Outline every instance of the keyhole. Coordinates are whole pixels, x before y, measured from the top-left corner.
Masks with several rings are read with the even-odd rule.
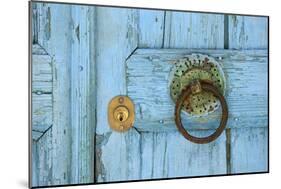
[[[119,113],[118,118],[119,116],[119,121],[121,121],[122,122],[124,118],[124,117],[123,113]]]
[[[114,116],[116,120],[117,121],[121,122],[125,122],[128,118],[129,117],[129,113],[127,108],[123,106],[120,106],[116,108],[114,112]]]

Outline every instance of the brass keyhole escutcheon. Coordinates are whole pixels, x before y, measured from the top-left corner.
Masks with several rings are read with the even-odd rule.
[[[124,132],[131,128],[133,125],[135,117],[134,106],[134,105],[131,99],[127,96],[116,96],[109,102],[108,109],[108,119],[110,127],[114,130],[120,132]]]

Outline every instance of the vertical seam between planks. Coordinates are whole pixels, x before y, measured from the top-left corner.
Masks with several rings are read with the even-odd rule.
[[[32,43],[34,44],[38,43],[38,18],[39,20],[38,16],[38,12],[36,3],[30,3],[30,10],[29,8],[30,14],[29,12],[30,16],[30,19],[32,19],[32,24],[30,24],[34,26],[30,29],[30,32],[32,32],[32,38],[33,36]]]
[[[97,168],[96,155],[97,146],[96,148],[97,140],[96,136],[97,118],[97,79],[97,65],[96,61],[97,51],[96,45],[97,46],[96,42],[96,38],[97,30],[96,32],[97,26],[97,19],[98,15],[97,11],[98,11],[96,7],[94,8],[93,17],[93,24],[92,22],[93,30],[93,34],[90,36],[94,38],[89,40],[94,42],[93,46],[94,50],[94,54],[93,58],[94,64],[94,98],[95,96],[94,103],[95,101],[94,108],[94,121],[95,123],[93,131],[94,136],[93,139],[94,147],[92,154],[93,152],[93,182],[96,183],[97,183]]]
[[[93,173],[94,171],[93,176],[94,178],[93,179],[94,183],[97,183],[97,178],[96,176],[98,175],[97,170],[98,172],[96,158],[97,153],[96,155],[97,151],[96,151],[97,149],[96,145],[97,147],[96,139],[97,141],[96,134],[97,136],[96,132],[96,128],[94,131],[94,150],[93,155],[94,153],[93,158],[93,162],[94,166],[93,167],[94,170]],[[97,116],[97,113],[96,108],[95,106],[95,110],[94,115],[95,113],[94,117],[95,115],[95,125],[97,122],[97,118],[96,120]]]
[[[231,130],[232,129],[228,128],[226,130],[226,154],[227,170],[226,169],[227,174],[230,174],[231,172]]]
[[[153,139],[152,144],[152,166],[151,179],[155,178],[154,177],[154,159],[155,145],[155,140],[156,136],[155,135],[157,134],[152,133],[152,141]]]
[[[165,38],[165,34],[166,20],[166,11],[164,11],[163,25],[163,31],[162,44],[162,48],[164,48]]]
[[[229,24],[228,15],[224,15],[224,49],[229,49]]]
[[[142,170],[142,163],[143,165],[142,161],[143,149],[143,145],[142,141],[144,140],[144,135],[142,133],[138,133],[140,134],[139,144],[140,158],[140,164],[139,175],[139,179],[143,179]]]
[[[229,174],[231,173],[231,129],[229,128],[227,128],[225,132],[226,132],[226,173]],[[229,17],[226,13],[226,15],[224,15],[224,49],[229,49]]]
[[[166,174],[165,171],[165,165],[167,165],[167,159],[168,159],[167,154],[167,137],[168,137],[166,133],[165,135],[165,145],[164,150],[163,165],[163,177],[168,177],[169,173],[168,169],[168,165],[167,167]]]

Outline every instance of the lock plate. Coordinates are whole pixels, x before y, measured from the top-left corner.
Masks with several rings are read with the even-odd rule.
[[[133,125],[135,117],[134,106],[133,102],[132,101],[129,97],[125,96],[116,96],[109,102],[108,109],[108,119],[110,127],[114,130],[120,132],[124,132],[131,128]]]
[[[184,88],[189,85],[196,80],[203,80],[207,82],[212,83],[223,95],[225,90],[225,77],[222,69],[220,65],[214,58],[207,55],[199,54],[193,54],[185,56],[185,57],[174,62],[174,66],[171,71],[170,76],[170,80],[169,85],[170,89],[170,93],[172,100],[176,103],[177,99]],[[191,115],[202,115],[210,113],[214,111],[218,108],[220,104],[218,100],[214,95],[209,92],[201,91],[200,93],[192,94],[189,99],[184,100],[182,111],[183,110]]]

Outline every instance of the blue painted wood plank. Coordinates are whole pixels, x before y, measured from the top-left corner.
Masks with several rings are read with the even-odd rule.
[[[96,137],[99,138],[100,144],[96,148],[96,174],[97,182],[104,182],[137,179],[139,179],[139,168],[140,164],[139,145],[139,133],[132,129],[125,133],[119,133],[111,130],[108,123],[107,116],[107,109],[109,101],[116,95],[126,95],[126,84],[125,61],[128,56],[132,53],[137,46],[138,40],[137,32],[138,32],[137,22],[138,14],[137,10],[129,9],[98,7],[96,16],[96,48],[97,90],[97,118]]]
[[[148,132],[141,132],[140,146],[141,152],[141,173],[140,178],[144,179],[163,178],[165,167],[165,158],[166,154],[165,154],[167,143],[167,137],[166,133]],[[139,28],[140,36],[145,34],[149,36],[145,38],[141,36],[139,39],[140,48],[144,43],[147,48],[155,48],[155,47],[159,48],[163,47],[164,43],[165,14],[165,11],[164,13],[153,11],[141,11],[141,16],[144,16],[144,18],[140,18]],[[129,90],[129,80],[127,76],[127,90]],[[144,123],[141,125],[146,126],[147,123]],[[158,22],[155,21],[155,18],[157,18]],[[131,97],[129,93],[127,94]],[[164,28],[161,28],[162,25]],[[150,29],[153,28],[153,31]]]
[[[54,58],[53,71],[53,108],[54,114],[52,132],[52,155],[51,159],[52,161],[51,184],[69,184],[71,175],[71,128],[68,126],[71,124],[70,113],[71,106],[69,89],[70,87],[70,65],[69,63],[71,55],[71,30],[69,22],[71,18],[70,14],[71,12],[71,5],[47,4],[42,9],[42,15],[44,15],[41,22],[44,26],[45,31],[41,33],[42,36],[38,35],[38,43]]]
[[[232,50],[203,50],[181,49],[138,49],[127,61],[128,94],[133,100],[136,106],[136,121],[134,126],[142,131],[169,131],[176,130],[174,123],[174,104],[171,99],[168,85],[169,81],[169,74],[175,60],[182,58],[187,54],[196,53],[194,52],[207,54],[216,58],[221,64],[226,75],[227,87],[225,96],[229,107],[229,112],[228,127],[259,127],[264,127],[267,122],[267,80],[267,51],[261,50],[246,51]],[[194,118],[183,116],[183,121],[187,128],[192,129],[213,129],[218,126],[221,114],[219,110],[204,117]]]
[[[168,87],[168,82],[169,72],[171,67],[160,60],[157,53],[164,51],[168,59],[174,56],[167,53],[172,49],[146,49],[144,54],[150,52],[149,56],[145,57],[140,64],[133,60],[137,54],[141,56],[143,49],[138,49],[131,57],[128,61],[127,67],[128,87],[128,93],[133,99],[136,105],[136,111],[137,119],[135,125],[141,133],[141,152],[142,158],[141,171],[143,179],[156,178],[162,178],[211,174],[216,174],[225,173],[226,169],[225,134],[223,133],[219,140],[208,145],[201,146],[185,140],[175,128],[173,115],[174,107],[169,96]],[[223,48],[223,34],[218,40],[217,35],[223,33],[223,17],[218,17],[204,18],[199,14],[177,13],[165,12],[165,29],[164,33],[158,32],[150,32],[149,28],[146,28],[147,33],[151,33],[151,38],[156,38],[163,35],[164,48],[196,48],[200,47],[209,48]],[[148,106],[141,106],[138,102],[142,101],[145,93],[150,96],[145,100]],[[201,131],[197,130],[192,133],[199,136],[209,133],[211,131]],[[165,116],[161,113],[164,108],[167,113],[171,124],[166,123]],[[212,27],[216,27],[216,32],[209,36],[207,30]],[[158,118],[153,127],[150,121],[156,114]],[[205,30],[201,36],[196,32],[196,28],[203,26],[200,31]],[[206,21],[210,24],[204,24],[200,26],[200,21]],[[151,40],[151,44],[148,48],[152,48],[155,41]],[[165,96],[165,102],[164,104],[160,99]],[[210,37],[208,42],[203,39],[208,36]],[[149,72],[151,65],[156,66]],[[135,88],[131,86],[135,84],[139,86]],[[140,123],[140,119],[146,120]],[[145,77],[143,77],[142,73],[145,73]],[[216,156],[216,160],[211,159]],[[150,66],[147,62],[151,62]]]
[[[65,5],[38,3],[34,2],[33,4],[36,8],[38,17],[36,18],[38,23],[37,36],[39,45],[53,58],[53,66],[52,70],[53,78],[53,125],[52,129],[48,131],[48,135],[44,135],[44,140],[40,139],[37,144],[39,149],[43,149],[37,151],[38,156],[45,158],[38,158],[38,186],[65,184],[69,184],[71,160],[71,152],[70,148],[71,140],[70,119],[69,115],[70,105],[69,97],[70,99],[69,88],[70,84],[69,63],[71,53],[70,51],[71,43],[70,39],[71,29],[69,24],[70,16],[70,5]]]
[[[225,143],[225,138],[224,134],[220,137],[214,142],[204,145],[196,145],[187,141],[183,138],[181,134],[177,132],[146,132],[142,134],[142,172],[141,179],[152,179],[179,177],[194,176],[205,175],[224,174],[225,172],[226,159],[225,156],[225,147],[221,144]],[[207,132],[193,131],[192,130],[192,134],[196,136],[203,136]],[[209,131],[208,134],[211,132],[213,131]]]
[[[95,41],[94,26],[94,19],[95,9],[94,7],[86,6],[71,6],[71,26],[72,30],[71,35],[72,46],[71,44],[70,78],[71,82],[70,86],[71,108],[71,141],[72,139],[71,148],[71,174],[70,183],[74,184],[79,183],[89,183],[94,182],[94,147],[95,143],[94,139],[95,119],[95,68],[94,51],[90,51],[94,46]]]
[[[51,128],[44,134],[36,144],[37,148],[38,167],[36,167],[38,175],[37,176],[38,185],[36,186],[41,186],[50,185],[53,183],[53,179],[51,175],[50,175],[52,171],[53,167],[53,166],[51,159],[52,155],[53,157],[52,144],[52,137],[51,139],[52,133],[52,128]]]
[[[189,13],[185,12],[167,11],[165,21],[165,30],[164,47],[167,48],[217,48],[224,48],[224,15],[218,14]]]
[[[205,144],[200,145],[192,143],[183,138],[181,134],[177,132],[173,133],[169,132],[167,136],[167,146],[166,155],[167,169],[164,173],[166,172],[168,177],[177,177],[194,176],[207,175],[226,174],[226,149],[225,145],[226,139],[225,132],[217,139],[211,143]],[[191,131],[192,135],[200,137],[204,137],[213,133],[213,130],[206,131],[202,132],[202,131]]]
[[[252,70],[252,75],[249,76],[251,81],[258,77],[263,77],[263,82],[257,87],[255,83],[250,83],[256,88],[261,88],[266,97],[262,99],[265,106],[263,107],[264,113],[264,117],[267,119],[262,123],[258,123],[263,125],[263,128],[244,128],[253,126],[257,123],[245,123],[240,125],[241,129],[232,129],[230,132],[231,139],[230,150],[231,157],[230,158],[231,163],[230,168],[232,173],[257,172],[268,171],[268,111],[267,113],[268,105],[268,68],[267,70],[268,61],[264,69],[257,73],[255,70]],[[229,16],[228,23],[229,21],[229,48],[234,49],[263,49],[268,54],[267,44],[268,46],[268,21],[267,17],[234,16]],[[261,107],[259,102],[260,96],[253,96],[254,97],[250,100],[257,103],[252,107],[258,109]],[[247,115],[247,111],[243,110],[242,112],[248,116],[248,119],[252,119],[250,115]],[[252,66],[259,65],[261,62],[254,62]],[[257,117],[255,122],[258,122],[263,118]]]
[[[229,15],[229,48],[234,49],[267,49],[268,45],[268,22],[267,17],[242,16]]]
[[[35,131],[43,133],[53,124],[53,111],[52,98],[52,94],[42,94],[38,95],[36,94],[32,94],[32,130]]]
[[[32,50],[32,108],[32,137],[35,141],[39,139],[44,133],[47,130],[52,126],[53,119],[52,88],[52,58],[38,45],[33,45]]]
[[[231,173],[243,173],[260,172],[268,170],[268,157],[267,155],[268,151],[268,147],[267,143],[268,139],[268,132],[267,128],[254,128],[256,129],[248,128],[243,128],[239,129],[231,129]]]
[[[31,146],[32,144],[31,152],[32,150],[31,155],[32,160],[31,169],[31,178],[32,176],[31,185],[33,186],[37,186],[39,185],[38,180],[39,175],[38,172],[38,155],[37,148],[37,144],[33,139]],[[41,132],[40,134],[39,138],[41,136]],[[33,136],[33,133],[32,134]]]
[[[46,158],[38,159],[37,168],[37,177],[42,179],[37,182],[38,186],[67,184],[88,183],[94,181],[94,155],[93,151],[94,147],[95,107],[95,86],[94,51],[89,51],[94,45],[94,12],[92,7],[82,6],[75,6],[59,4],[37,3],[33,3],[37,13],[37,35],[38,39],[37,41],[52,58],[53,62],[52,74],[53,112],[54,110],[53,127],[49,131],[47,136],[39,140],[37,146],[42,151],[37,151],[39,157],[45,154],[44,150],[49,150]],[[47,163],[48,165],[41,166],[39,165]]]
[[[138,48],[161,48],[163,45],[164,24],[164,16],[165,12],[163,11],[143,10],[139,9],[139,21],[138,25],[139,29],[138,33],[139,35],[139,41]]]

